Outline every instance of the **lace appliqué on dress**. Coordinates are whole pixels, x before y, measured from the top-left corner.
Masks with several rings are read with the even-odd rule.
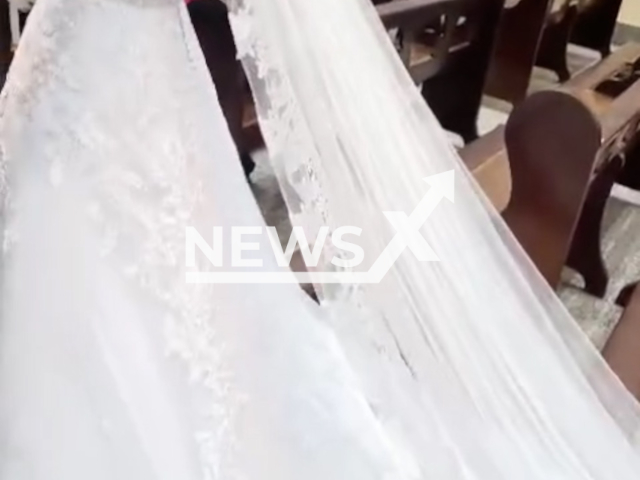
[[[270,158],[288,208],[292,223],[303,228],[308,238],[316,238],[321,227],[329,227],[329,238],[337,226],[330,216],[327,197],[323,193],[326,189],[326,181],[319,163],[319,156],[291,86],[283,69],[277,53],[270,48],[269,31],[257,22],[252,5],[242,0],[231,1],[229,16],[236,43],[238,57],[243,63],[252,88],[262,132],[269,150]],[[328,242],[323,249],[318,267],[318,271],[346,271],[330,263],[333,258],[342,256],[343,252]],[[316,289],[323,298],[330,298],[352,288],[340,285],[316,285]]]
[[[203,475],[207,480],[233,480],[234,420],[243,397],[235,390],[225,343],[217,335],[214,286],[186,284],[184,259],[185,229],[197,212],[206,209],[202,182],[192,169],[203,159],[194,137],[202,126],[193,124],[190,108],[198,104],[197,88],[188,80],[193,73],[181,45],[183,30],[174,9],[185,8],[176,0],[83,0],[74,2],[41,2],[32,10],[34,29],[24,36],[0,101],[0,190],[4,223],[3,248],[7,256],[15,239],[10,185],[14,161],[27,161],[47,169],[51,187],[65,190],[70,180],[79,180],[88,201],[79,206],[102,239],[98,254],[120,269],[121,274],[162,306],[166,343],[166,353],[184,360],[190,381],[199,392],[199,431],[193,437],[200,446]],[[97,10],[117,6],[126,14],[123,3],[135,8],[168,8],[171,14],[154,19],[158,35],[151,38],[142,34],[123,49],[123,42],[96,41],[97,57],[117,59],[120,68],[115,79],[100,79],[100,59],[90,59],[78,66],[78,20],[83,18],[83,9]],[[37,158],[24,158],[11,139],[23,137],[31,128],[45,139]],[[118,38],[118,29],[132,29],[123,16],[123,25],[111,25],[113,37]],[[181,67],[180,80],[171,81],[174,66]],[[150,54],[156,50],[167,64]],[[105,87],[95,96],[97,86]]]

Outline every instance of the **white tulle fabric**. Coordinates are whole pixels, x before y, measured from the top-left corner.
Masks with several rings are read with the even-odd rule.
[[[396,232],[381,213],[390,210],[411,213],[429,189],[421,178],[453,169],[456,174],[455,204],[443,201],[420,230],[442,261],[438,263],[420,263],[407,249],[380,285],[320,289],[325,308],[333,314],[333,325],[366,387],[368,398],[386,429],[412,459],[414,478],[505,480],[599,480],[636,478],[640,467],[639,445],[640,409],[530,263],[448,143],[447,138],[406,73],[369,0],[231,0],[231,18],[239,52],[251,81],[263,132],[295,224],[311,227],[327,222],[328,226],[355,225],[364,229],[360,240],[370,261],[376,258]]]
[[[245,480],[407,479],[405,460],[376,417],[331,330],[320,317],[320,309],[295,285],[218,286],[185,284],[184,227],[194,226],[204,234],[216,226],[262,225],[263,220],[247,186],[182,0],[40,0],[33,10],[1,97],[0,136],[3,236],[0,341],[0,478],[10,480]],[[275,268],[275,261],[267,248],[260,252],[267,270]]]
[[[203,234],[215,226],[262,226],[262,219],[247,186],[181,0],[40,0],[34,8],[1,98],[0,139],[3,235],[0,342],[0,478],[14,480],[240,480],[549,480],[636,480],[640,465],[636,438],[640,416],[638,408],[536,273],[470,178],[407,76],[367,0],[245,0],[232,5],[239,48],[251,76],[265,134],[295,222],[308,227],[361,225],[367,260],[373,260],[395,232],[382,216],[382,210],[412,211],[428,188],[419,178],[454,168],[457,175],[456,204],[442,203],[421,230],[443,262],[420,265],[407,250],[380,285],[323,288],[323,308],[311,303],[295,285],[186,285],[184,230],[193,225]],[[259,254],[267,271],[276,267],[267,244]]]

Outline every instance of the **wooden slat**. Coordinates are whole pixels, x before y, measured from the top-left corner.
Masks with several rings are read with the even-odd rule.
[[[618,49],[611,55],[601,61],[587,67],[578,73],[571,79],[564,84],[564,87],[570,89],[590,89],[595,85],[609,78],[613,73],[619,69],[622,63],[635,61],[640,55],[640,44],[633,42],[629,42]]]
[[[376,6],[377,12],[386,28],[395,28],[399,27],[403,28],[412,29],[423,27],[429,22],[440,18],[440,16],[451,11],[461,4],[460,0],[396,0]]]
[[[412,42],[410,49],[410,67],[413,68],[424,62],[433,59],[433,49],[430,45],[426,45],[420,42]]]
[[[473,175],[495,208],[501,212],[507,207],[511,196],[512,183],[508,157],[504,141],[504,127],[499,127],[460,150],[460,155],[466,166]]]

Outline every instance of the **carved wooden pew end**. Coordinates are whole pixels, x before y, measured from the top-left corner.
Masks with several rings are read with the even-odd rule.
[[[566,93],[547,91],[537,93],[528,98],[511,113],[505,128],[498,129],[460,151],[462,158],[475,174],[483,189],[499,210],[513,233],[547,281],[555,287],[559,281],[562,269],[568,259],[573,238],[590,185],[600,141],[600,127],[593,115],[582,103]]]

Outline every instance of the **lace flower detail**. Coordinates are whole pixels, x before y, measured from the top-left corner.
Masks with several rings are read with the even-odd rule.
[[[333,227],[323,187],[325,183],[322,171],[318,166],[318,156],[304,117],[301,113],[293,89],[284,73],[279,53],[273,49],[272,34],[268,26],[256,21],[254,9],[263,7],[241,0],[231,1],[230,18],[238,51],[238,57],[242,60],[250,81],[256,101],[261,130],[266,141],[275,171],[294,223],[304,227],[312,237],[322,225]],[[336,270],[331,261],[335,252],[328,248],[324,248],[319,268],[326,271]]]
[[[64,2],[44,2],[32,11],[33,29],[24,37],[0,100],[0,196],[4,225],[3,246],[5,253],[16,238],[12,223],[10,180],[16,158],[33,163],[60,193],[76,180],[79,215],[85,215],[87,228],[103,241],[96,249],[131,287],[160,305],[167,354],[180,360],[199,400],[196,413],[201,430],[194,433],[202,448],[201,463],[205,478],[232,480],[235,418],[243,403],[227,361],[229,349],[216,329],[215,291],[211,285],[194,285],[185,283],[184,247],[185,226],[206,208],[200,171],[207,160],[202,139],[209,136],[193,118],[202,111],[202,78],[194,74],[194,66],[184,54],[184,30],[173,14],[180,0],[71,0]],[[171,15],[157,16],[157,35],[133,35],[131,46],[121,51],[122,42],[98,41],[92,47],[100,52],[94,59],[84,55],[86,63],[78,69],[78,29],[86,9],[93,9],[89,16],[94,18],[101,8],[122,8],[121,2],[136,8],[170,8]],[[34,132],[43,140],[34,156],[24,155],[25,149],[10,140]],[[121,73],[104,85],[101,75],[104,58],[117,58]],[[112,25],[114,35],[127,25]],[[165,63],[148,52],[159,52]],[[1,118],[11,113],[11,121]]]

